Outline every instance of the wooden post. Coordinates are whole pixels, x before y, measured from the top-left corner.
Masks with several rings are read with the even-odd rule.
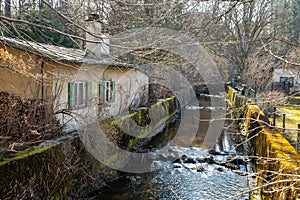
[[[274,108],[273,112],[274,110],[273,117],[273,125],[275,128],[276,124],[276,107],[274,107]]]
[[[297,132],[297,150],[299,153],[300,147],[300,124],[297,124],[298,129]]]
[[[286,115],[287,114],[283,113],[283,120],[282,129],[282,133],[286,132],[285,131]]]
[[[270,113],[270,109],[269,106],[270,108],[270,103],[268,102],[267,101],[267,105],[266,114],[268,119],[270,116],[269,111]]]

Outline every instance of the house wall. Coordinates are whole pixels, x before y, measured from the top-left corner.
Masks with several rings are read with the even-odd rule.
[[[285,69],[281,68],[283,69],[275,69],[274,71],[274,75],[273,80],[276,82],[280,82],[280,77],[293,77],[294,79],[294,84],[295,88],[300,88],[300,72],[296,70],[289,69]]]
[[[132,99],[140,99],[139,95],[135,95],[136,91],[139,87],[148,83],[148,77],[144,74],[134,69],[110,67],[104,66],[83,65],[78,68],[72,68],[62,67],[56,68],[54,72],[53,89],[53,93],[57,94],[54,105],[54,110],[57,111],[68,110],[68,82],[92,82],[92,98],[89,106],[83,108],[71,110],[71,115],[76,117],[76,119],[66,114],[58,114],[57,116],[61,123],[70,123],[66,128],[66,131],[72,130],[78,128],[75,121],[79,119],[84,119],[88,121],[93,121],[96,117],[102,119],[117,115],[126,111]],[[111,103],[100,103],[99,94],[99,85],[102,81],[106,81],[109,80],[116,82],[116,88],[115,101]]]
[[[0,78],[1,82],[0,87],[0,91],[6,92],[31,99],[40,99],[44,98],[44,102],[47,107],[47,112],[50,118],[54,112],[61,123],[66,123],[73,120],[73,125],[69,125],[74,128],[74,118],[70,115],[81,116],[96,116],[101,118],[105,118],[117,115],[127,110],[129,105],[133,101],[138,105],[141,98],[137,91],[139,87],[148,84],[148,77],[144,74],[134,69],[122,68],[94,65],[83,65],[72,63],[68,63],[56,62],[30,53],[7,46],[0,46],[2,48],[6,50],[18,59],[20,59],[27,65],[32,68],[24,70],[22,74],[11,69],[7,68],[7,63],[0,59]],[[92,82],[92,101],[90,106],[85,108],[79,109],[68,110],[68,82]],[[116,82],[116,92],[114,103],[99,104],[99,83],[105,80],[111,80]],[[43,72],[44,70],[43,85],[40,77],[43,61]],[[18,66],[12,66],[11,68],[19,70]],[[42,85],[44,90],[44,95],[42,95]],[[148,90],[144,91],[147,97]]]
[[[20,69],[19,66],[13,65],[7,66],[6,62],[0,59],[0,75],[1,73],[0,80],[1,82],[0,87],[0,91],[4,91],[13,94],[28,98],[37,98],[42,99],[42,77],[36,75],[41,73],[42,61],[44,62],[44,73],[45,73],[49,73],[44,77],[44,95],[45,99],[49,99],[52,93],[51,88],[51,75],[49,66],[54,65],[52,64],[47,65],[48,61],[44,61],[39,57],[35,55],[27,52],[6,46],[5,47],[0,44],[0,48],[4,49],[11,54],[17,59],[22,60],[28,69]],[[15,60],[15,63],[21,63],[17,60]]]
[[[25,51],[16,49],[8,46],[4,46],[0,45],[0,49],[2,49],[8,52],[12,55],[13,59],[13,64],[10,64],[3,59],[0,59],[0,91],[26,98],[27,99],[36,99],[43,100],[46,110],[46,118],[50,120],[52,119],[53,110],[52,77],[52,71],[53,67],[60,64],[47,60],[43,59],[37,55],[29,53]],[[43,69],[44,77],[41,76],[42,72],[42,62],[43,64]],[[24,65],[17,65],[23,62]]]

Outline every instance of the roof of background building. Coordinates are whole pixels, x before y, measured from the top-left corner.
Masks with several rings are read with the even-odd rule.
[[[10,38],[2,36],[0,36],[0,44],[5,46],[7,45],[12,47],[18,49],[51,59],[62,62],[69,62],[85,64],[101,65],[108,66],[122,67],[131,68],[135,67],[131,65],[127,65],[123,63],[118,63],[108,56],[104,56],[100,58],[98,58],[92,54],[80,49],[70,48],[63,47],[59,46],[40,43],[14,38]]]

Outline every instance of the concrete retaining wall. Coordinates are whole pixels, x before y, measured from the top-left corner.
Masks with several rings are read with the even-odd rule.
[[[164,99],[151,106],[151,108],[145,108],[131,114],[112,120],[110,123],[114,129],[110,132],[113,134],[108,135],[113,141],[124,149],[129,150],[143,138],[147,137],[150,134],[164,123],[173,116],[175,115],[177,108],[176,101],[177,101],[175,96],[168,98]],[[127,134],[133,131],[138,133],[139,137],[134,137]]]
[[[231,116],[231,118],[236,119],[244,118],[244,114],[246,109],[246,100],[245,96],[240,95],[236,90],[230,87],[227,87],[227,100],[228,98],[227,105],[228,109],[229,107],[229,112]]]
[[[257,179],[258,186],[260,187],[259,192],[261,199],[297,199],[297,194],[299,191],[300,181],[299,177],[300,173],[299,164],[300,160],[300,156],[289,142],[276,130],[269,127],[269,120],[259,108],[255,105],[242,105],[241,110],[240,108],[238,114],[244,113],[244,117],[245,131],[247,135],[249,146],[251,147],[251,151],[256,161],[254,166],[256,174],[258,174]],[[227,93],[229,102],[234,108],[238,109],[240,102],[237,98],[238,94],[232,88],[228,88]],[[236,118],[236,115],[232,116]]]

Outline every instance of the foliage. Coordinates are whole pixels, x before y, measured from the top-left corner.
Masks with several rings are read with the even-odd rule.
[[[67,47],[74,48],[79,48],[79,43],[68,35],[73,35],[78,36],[82,34],[75,26],[69,23],[64,19],[52,10],[46,7],[37,10],[33,7],[24,5],[22,13],[16,16],[15,15],[16,19],[21,20],[28,22],[28,23],[15,24],[12,26],[8,26],[8,29],[5,30],[4,35],[10,37],[16,37],[31,41],[50,44]],[[63,32],[65,34],[58,33],[50,30],[50,28]],[[33,24],[39,25],[40,26],[31,25]]]

